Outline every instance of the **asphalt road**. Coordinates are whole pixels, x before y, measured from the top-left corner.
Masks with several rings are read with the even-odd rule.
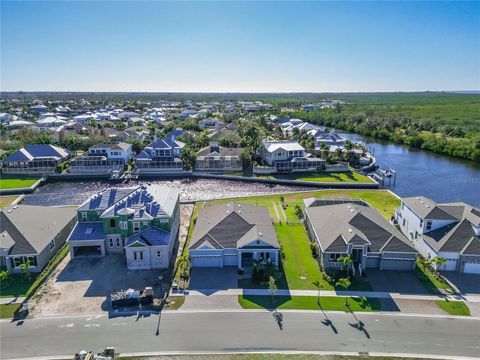
[[[101,315],[58,318],[40,318],[27,320],[23,323],[0,322],[1,358],[42,357],[58,355],[72,355],[82,349],[100,351],[107,346],[114,346],[116,350],[125,353],[191,351],[195,352],[226,351],[322,351],[399,353],[478,357],[480,353],[480,319],[470,319],[374,314],[356,314],[357,319],[364,323],[364,330],[353,327],[358,322],[352,314],[338,313],[327,313],[334,327],[321,322],[326,319],[323,314],[318,312],[283,312],[283,330],[269,312],[164,312],[159,319],[157,315],[141,318],[135,316],[110,318]]]

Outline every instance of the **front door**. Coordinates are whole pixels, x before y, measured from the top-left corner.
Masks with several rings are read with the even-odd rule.
[[[361,260],[363,249],[354,249],[356,248],[352,249],[352,256],[351,256],[354,263],[362,262],[361,261]]]

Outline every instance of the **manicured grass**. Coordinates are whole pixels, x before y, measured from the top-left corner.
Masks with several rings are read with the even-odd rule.
[[[292,174],[283,174],[260,176],[256,177],[261,177],[273,179],[282,179],[302,181],[335,183],[333,182],[348,182],[373,183],[372,179],[364,175],[351,171],[347,172],[341,172],[319,173],[312,173],[306,174],[302,173]]]
[[[22,177],[18,177],[14,178],[6,177],[2,175],[2,177],[0,180],[0,189],[6,189],[25,188],[29,187],[36,183],[39,179],[38,178]]]
[[[315,290],[316,288],[311,282],[321,279],[320,270],[317,261],[313,258],[307,233],[303,225],[297,225],[275,224],[275,229],[282,249],[285,255],[283,262],[283,268],[288,284],[288,288],[293,289],[308,289]],[[323,289],[328,290],[334,289],[331,285],[322,280]]]
[[[425,268],[418,258],[416,262],[416,267],[414,273],[417,277],[422,283],[425,288],[429,293],[436,294],[442,293],[442,290],[449,290],[450,286],[446,283],[439,281],[434,275],[429,268]]]
[[[14,201],[16,200],[18,196],[4,196],[0,197],[0,208],[2,208],[9,205]]]
[[[0,304],[0,318],[4,319],[7,318],[13,318],[16,310],[20,307],[20,304],[19,303],[16,303],[12,304]]]
[[[325,310],[348,311],[350,309],[354,311],[377,311],[381,309],[380,303],[377,299],[354,297],[349,297],[349,309],[345,305],[345,297],[341,297],[337,296],[333,297],[320,297],[320,302],[316,296],[274,296],[272,301],[272,296],[245,296],[239,295],[238,298],[239,304],[245,309],[294,309],[317,310]]]
[[[178,309],[184,304],[185,300],[185,296],[171,296],[166,299],[166,303],[163,309],[166,310],[176,310]]]
[[[0,290],[0,297],[4,298],[11,297],[24,297],[32,295],[34,293],[47,277],[69,252],[69,248],[66,244],[55,256],[47,265],[43,271],[37,276],[32,273],[32,278],[30,281],[26,281],[23,275],[19,274],[11,275],[10,284],[5,288]]]
[[[446,312],[451,315],[468,316],[470,316],[470,311],[466,304],[464,302],[458,301],[452,301],[438,300],[436,302],[439,307]]]

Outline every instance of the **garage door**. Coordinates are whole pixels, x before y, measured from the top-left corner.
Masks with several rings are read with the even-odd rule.
[[[238,258],[237,254],[227,254],[229,255],[224,255],[223,260],[224,267],[225,266],[238,266]]]
[[[412,270],[413,268],[414,260],[403,260],[383,259],[382,264],[382,269],[385,270]]]
[[[449,271],[455,271],[457,266],[457,259],[447,259],[446,263],[445,268],[444,270]]]
[[[194,267],[221,267],[222,265],[222,256],[191,256],[191,266]]]
[[[474,263],[465,263],[464,268],[464,273],[476,274],[480,274],[480,264]]]

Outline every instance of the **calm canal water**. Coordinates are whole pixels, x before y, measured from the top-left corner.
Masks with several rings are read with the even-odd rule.
[[[356,134],[345,134],[341,136],[356,142],[362,142],[374,152],[378,165],[382,168],[391,168],[397,172],[396,183],[389,188],[400,196],[414,196],[423,195],[429,197],[438,202],[446,202],[463,201],[475,206],[480,206],[480,164],[456,159],[409,147],[373,139]],[[282,193],[293,191],[309,190],[311,188],[292,186],[272,186],[265,184],[208,179],[152,181],[152,184],[169,186],[181,189],[181,200],[194,200]],[[51,183],[38,189],[32,194],[26,196],[25,203],[40,205],[79,205],[96,192],[113,185],[106,182],[90,181],[84,182]],[[134,186],[136,182],[132,181],[128,184],[121,184],[117,186]]]
[[[401,196],[415,196],[422,195],[433,199],[438,202],[448,202],[463,201],[475,206],[480,206],[480,164],[453,158],[406,146],[378,140],[355,134],[342,133],[341,136],[352,141],[364,143],[373,152],[378,164],[381,168],[391,168],[397,172],[395,185],[391,185],[391,190]]]

